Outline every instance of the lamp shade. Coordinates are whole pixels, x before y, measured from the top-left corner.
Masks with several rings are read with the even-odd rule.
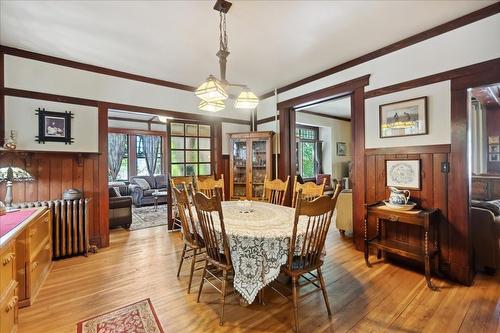
[[[210,75],[205,82],[196,89],[195,94],[196,96],[205,101],[210,102],[216,101],[220,101],[224,100],[228,98],[228,96],[224,89],[218,80],[214,76]]]
[[[225,107],[225,105],[223,101],[221,100],[217,101],[209,102],[205,101],[201,101],[198,107],[201,110],[211,112],[216,112],[224,109]]]
[[[19,182],[24,182],[33,181],[34,177],[29,173],[23,169],[22,169],[18,167],[2,167],[4,168],[0,168],[0,182],[4,181]]]
[[[239,95],[235,102],[235,108],[240,109],[253,109],[258,105],[259,101],[256,95],[252,92],[248,90],[243,90]]]

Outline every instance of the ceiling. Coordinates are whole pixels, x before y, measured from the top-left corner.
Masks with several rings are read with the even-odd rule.
[[[302,110],[332,116],[344,118],[351,119],[351,100],[349,96],[346,97],[332,100],[320,103],[316,105],[302,109]]]
[[[0,1],[0,44],[81,62],[189,85],[197,86],[211,73],[218,74],[218,61],[215,55],[218,49],[218,14],[212,8],[215,1]],[[258,95],[331,67],[494,3],[496,0],[456,1],[249,1],[235,0],[227,18],[227,27],[229,38],[228,81],[248,84]]]

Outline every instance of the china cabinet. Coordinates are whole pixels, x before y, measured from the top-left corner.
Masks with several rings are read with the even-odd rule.
[[[272,180],[272,140],[274,132],[270,131],[260,132],[236,133],[229,134],[231,151],[230,158],[230,195],[231,199],[258,199],[262,197],[263,186],[265,177]]]

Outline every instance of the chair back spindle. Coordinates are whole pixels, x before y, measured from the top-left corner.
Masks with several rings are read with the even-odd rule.
[[[179,218],[181,222],[183,238],[189,243],[193,245],[198,245],[198,246],[202,243],[197,231],[195,221],[192,210],[188,193],[188,189],[185,183],[182,183],[182,190],[179,190],[177,185],[172,187],[176,203],[177,211]]]
[[[340,190],[340,186],[337,186],[333,197],[322,196],[311,201],[309,201],[302,196],[302,190],[299,190],[297,198],[297,205],[295,209],[293,232],[289,246],[288,265],[288,269],[293,270],[307,271],[321,265],[321,258],[329,228]],[[305,227],[305,233],[298,235],[298,223],[304,223]],[[301,236],[301,244],[298,244],[298,237]]]
[[[262,197],[262,200],[266,201],[273,204],[280,205],[284,205],[286,194],[288,187],[289,179],[289,175],[286,180],[287,181],[283,181],[279,179],[268,180],[266,175],[264,182],[264,189]]]
[[[294,183],[294,187],[292,195],[292,207],[296,207],[297,202],[299,194],[299,191],[301,191],[300,197],[304,200],[311,201],[323,195],[326,181],[326,178],[324,178],[322,183],[318,185],[313,182],[307,182],[301,185],[297,180],[297,176],[295,176]]]
[[[218,191],[215,191],[215,196],[209,197],[201,192],[196,192],[193,197],[205,245],[207,256],[213,261],[222,265],[230,265],[231,263],[229,248],[223,218],[220,195]],[[222,241],[222,252],[219,246],[219,240]],[[218,215],[218,219],[213,218],[216,213]],[[215,228],[217,224],[219,224],[219,229]]]
[[[219,180],[216,180],[212,177],[208,177],[204,179],[203,180],[198,178],[196,182],[196,191],[199,192],[203,193],[208,197],[214,197],[217,191],[220,195],[223,201],[225,200],[224,187],[224,179],[223,174],[222,174]]]

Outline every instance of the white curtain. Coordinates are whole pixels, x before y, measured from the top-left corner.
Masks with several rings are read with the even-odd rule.
[[[471,150],[472,174],[475,175],[487,173],[487,143],[486,120],[486,116],[485,111],[477,100],[473,99],[471,102],[470,118],[471,140]]]

